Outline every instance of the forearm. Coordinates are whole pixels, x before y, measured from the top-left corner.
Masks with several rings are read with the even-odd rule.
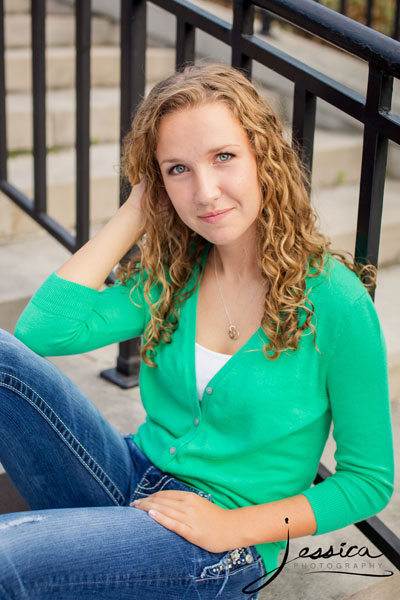
[[[96,289],[100,288],[109,274],[115,266],[132,246],[140,235],[142,219],[140,208],[128,199],[102,229],[57,270],[57,275],[70,281]]]
[[[300,494],[292,497],[264,504],[244,507],[233,510],[235,528],[238,533],[238,547],[245,547],[249,545],[287,540],[288,528],[290,539],[315,534],[317,527],[315,517],[310,504],[305,496]]]

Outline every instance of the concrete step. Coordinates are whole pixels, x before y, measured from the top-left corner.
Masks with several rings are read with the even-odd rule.
[[[73,47],[51,47],[46,54],[46,80],[47,90],[75,88],[75,51]],[[120,82],[120,50],[118,46],[93,46],[91,53],[91,84],[93,88],[104,87],[118,87]],[[31,82],[31,50],[26,48],[8,49],[5,54],[6,60],[6,88],[8,93],[19,92],[30,92],[32,87]],[[175,50],[152,47],[148,47],[146,54],[146,71],[148,81],[156,81],[174,72],[175,62]]]
[[[45,24],[46,42],[46,47],[57,46],[69,46],[74,44],[75,36],[75,18],[74,14],[46,14]],[[5,42],[6,48],[29,48],[31,44],[31,19],[30,14],[12,13],[5,15]],[[91,27],[92,45],[112,45],[119,44],[119,26],[115,23],[103,17],[92,16]]]
[[[48,147],[73,147],[75,143],[75,120],[76,116],[75,101],[75,89],[49,90],[46,96],[46,134]],[[117,141],[119,137],[120,101],[120,89],[116,87],[106,87],[102,88],[92,88],[91,95],[90,135],[94,143]],[[14,93],[7,95],[6,101],[7,105],[7,135],[8,149],[15,151],[27,150],[32,151],[32,104],[31,95],[26,93]]]
[[[326,188],[317,185],[313,186],[312,202],[320,219],[321,230],[332,239],[333,247],[353,252],[355,247],[355,243],[359,195],[359,184],[343,184]],[[387,179],[385,187],[379,256],[380,264],[387,264],[400,262],[400,213],[398,200],[400,192],[400,180]]]
[[[91,145],[90,156],[91,175],[90,190],[91,222],[103,222],[111,217],[118,208],[119,184],[119,144],[111,144]],[[76,159],[74,150],[71,149],[48,154],[47,161],[48,189],[48,213],[65,227],[73,227],[75,220],[75,185]],[[0,238],[40,231],[40,227],[3,195],[0,195],[0,203],[2,214],[2,218],[0,222]],[[31,155],[14,157],[8,161],[8,179],[11,183],[31,197],[33,186],[33,163]]]
[[[15,13],[26,13],[30,11],[31,4],[31,0],[4,0],[4,11],[6,14]]]
[[[400,597],[400,572],[396,572],[393,576],[378,582],[347,597],[343,600],[394,600]]]
[[[18,13],[29,14],[31,10],[31,0],[3,0],[4,4],[4,12],[7,14],[14,14]],[[46,0],[45,4],[46,8],[46,13],[53,14],[71,14],[75,0],[71,0],[71,3],[66,3],[66,0]],[[98,0],[92,0],[92,9],[98,13]],[[101,14],[107,18],[115,21],[116,19],[112,17],[109,13],[102,10]]]
[[[76,93],[73,88],[67,89],[50,89],[46,95],[46,136],[48,148],[66,148],[75,146]],[[92,87],[90,97],[90,132],[92,143],[115,142],[119,140],[120,130],[120,104],[121,94],[120,87]],[[32,119],[32,98],[31,93],[9,93],[6,97],[7,145],[9,151],[31,151],[33,142]],[[175,53],[168,50],[163,51],[158,48],[149,48],[147,54],[147,65],[148,83],[146,89],[146,94],[156,78],[158,81],[162,68],[166,76],[174,71]]]

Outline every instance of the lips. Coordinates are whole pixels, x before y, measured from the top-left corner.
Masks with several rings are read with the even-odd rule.
[[[226,209],[203,215],[202,215],[198,218],[200,218],[204,221],[211,223],[214,223],[224,218],[224,216],[228,214],[232,209],[230,208],[231,209]]]
[[[225,209],[211,213],[208,213],[204,215],[201,215],[201,218],[205,218],[220,215],[218,214],[222,214],[226,212],[231,209]]]

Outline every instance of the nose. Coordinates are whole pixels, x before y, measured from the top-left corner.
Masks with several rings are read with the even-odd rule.
[[[210,169],[203,169],[196,173],[195,182],[195,189],[194,198],[197,204],[204,206],[209,206],[220,197],[221,193],[218,179],[216,174]]]

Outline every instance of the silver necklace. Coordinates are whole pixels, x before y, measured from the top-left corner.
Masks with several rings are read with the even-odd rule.
[[[223,297],[219,283],[216,266],[216,251],[214,245],[214,269],[217,286],[224,308],[229,324],[228,336],[233,340],[237,340],[240,336],[240,333],[237,326],[232,323],[227,310]],[[258,298],[259,294],[255,297]],[[254,303],[254,298],[253,301]]]

